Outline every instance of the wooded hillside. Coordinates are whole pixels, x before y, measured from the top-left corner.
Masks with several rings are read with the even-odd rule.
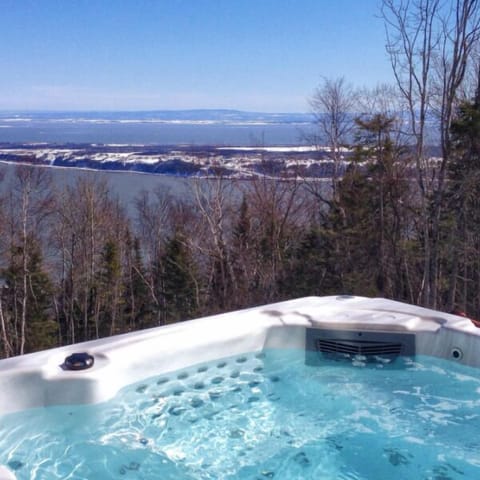
[[[381,296],[447,311],[461,310],[474,317],[480,318],[480,77],[477,58],[480,27],[478,0],[458,0],[449,7],[438,0],[399,1],[383,0],[383,12],[387,33],[387,47],[397,84],[368,91],[353,88],[343,79],[324,79],[311,99],[323,145],[328,145],[334,173],[327,187],[320,181],[307,181],[301,177],[273,180],[265,175],[244,183],[221,178],[196,180],[189,200],[181,200],[162,190],[137,196],[134,215],[127,215],[126,209],[101,180],[83,179],[62,189],[52,184],[48,168],[18,166],[0,203],[0,277],[0,354],[5,357],[41,349],[300,296],[339,294]],[[433,130],[440,156],[432,157],[428,132]],[[346,146],[352,153],[347,171],[340,168]]]

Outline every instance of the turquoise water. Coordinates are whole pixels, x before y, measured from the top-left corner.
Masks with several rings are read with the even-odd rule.
[[[50,407],[0,417],[0,462],[14,471],[18,479],[152,479],[173,480],[234,479],[242,480],[289,479],[380,480],[390,479],[443,480],[480,478],[480,371],[442,360],[424,357],[398,359],[394,362],[364,363],[360,358],[352,362],[325,360],[318,366],[305,366],[305,352],[269,350],[261,354],[251,353],[191,367],[126,387],[112,400],[99,405]]]

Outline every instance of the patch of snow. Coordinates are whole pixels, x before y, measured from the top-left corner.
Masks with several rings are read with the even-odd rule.
[[[313,146],[277,146],[263,147],[259,146],[255,147],[220,147],[216,149],[218,150],[229,151],[233,150],[244,151],[260,151],[281,153],[298,152],[306,152],[317,151],[321,149],[322,147]]]

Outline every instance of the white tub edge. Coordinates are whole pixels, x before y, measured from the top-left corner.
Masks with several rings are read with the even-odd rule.
[[[479,342],[479,331],[468,319],[384,299],[333,296],[329,297],[309,297],[180,323],[55,349],[0,361],[0,415],[30,408],[58,404],[96,403],[110,399],[124,386],[151,376],[223,357],[270,348],[292,347],[303,348],[305,344],[305,327],[414,332],[417,336],[417,353],[447,357],[453,347],[462,348],[462,363],[480,366],[480,362],[475,358],[473,345]],[[82,371],[65,371],[61,367],[65,357],[72,353],[86,351],[96,358],[94,368]]]

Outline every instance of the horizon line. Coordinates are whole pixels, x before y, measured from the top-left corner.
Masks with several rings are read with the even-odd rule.
[[[12,109],[6,109],[0,108],[0,114],[5,113],[141,113],[168,112],[199,112],[203,111],[216,112],[230,112],[256,114],[281,115],[290,115],[294,114],[301,115],[311,115],[314,113],[307,111],[273,111],[253,110],[233,108],[221,108],[210,107],[206,108],[164,108],[142,109],[55,109],[40,109],[36,108],[32,109],[22,109],[18,108]]]

